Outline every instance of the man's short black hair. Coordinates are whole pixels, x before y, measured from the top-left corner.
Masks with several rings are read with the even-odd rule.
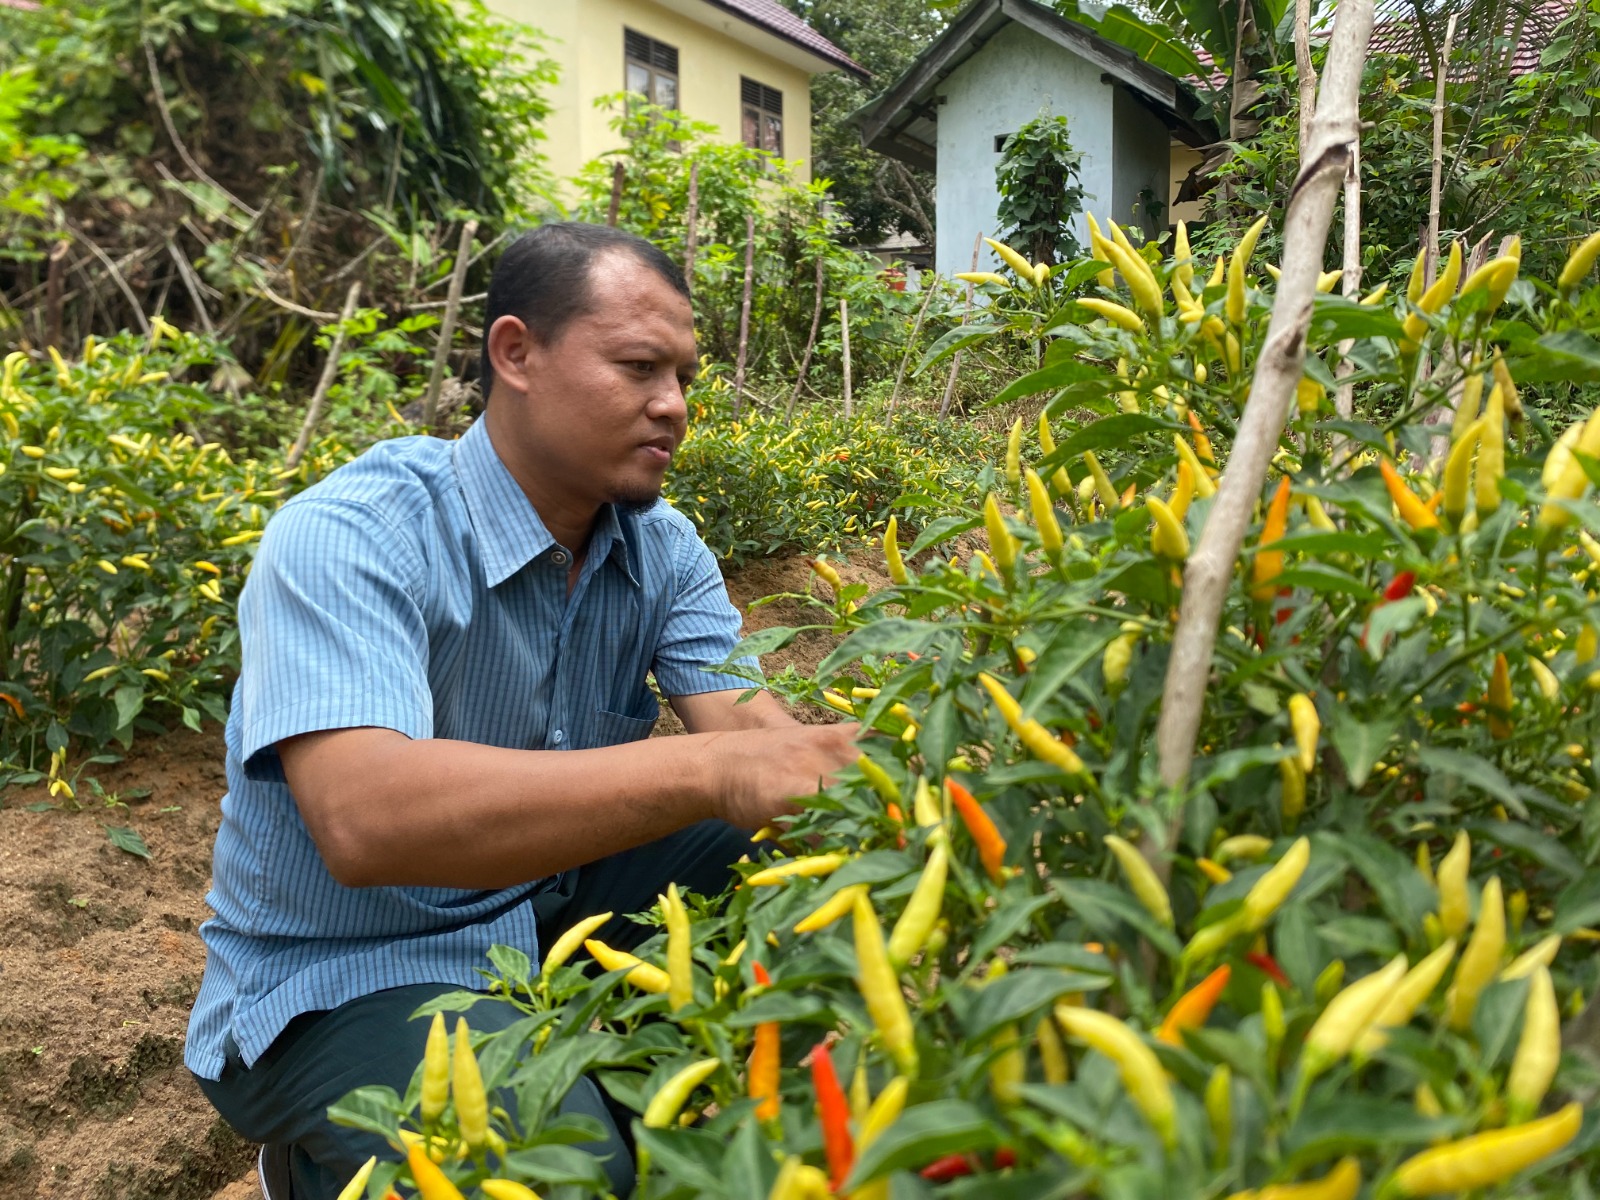
[[[548,344],[558,339],[570,321],[591,311],[590,271],[595,258],[620,250],[668,282],[686,300],[691,296],[682,271],[664,252],[643,237],[608,226],[573,222],[553,222],[538,227],[516,238],[498,260],[489,285],[480,362],[480,389],[487,402],[495,379],[488,349],[488,334],[495,321],[503,315],[517,316],[540,341]]]

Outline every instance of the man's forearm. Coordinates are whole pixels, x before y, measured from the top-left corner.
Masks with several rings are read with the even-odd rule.
[[[339,747],[308,745],[290,780],[303,782],[295,794],[313,837],[336,879],[350,886],[430,886],[494,889],[542,877],[651,841],[715,814],[717,781],[709,750],[715,735],[654,739],[591,751],[520,751],[440,739],[414,741],[392,731],[371,729],[311,735],[306,740],[338,737]]]

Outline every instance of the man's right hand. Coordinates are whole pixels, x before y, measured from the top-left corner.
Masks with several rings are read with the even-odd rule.
[[[856,722],[822,725],[795,725],[781,728],[729,732],[713,735],[710,747],[719,784],[713,798],[717,816],[743,829],[757,830],[771,823],[775,818],[799,811],[795,799],[811,795],[834,781],[837,772],[856,761],[861,752],[856,740],[863,732]]]

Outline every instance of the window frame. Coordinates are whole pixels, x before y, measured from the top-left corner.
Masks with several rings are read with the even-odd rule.
[[[624,25],[623,53],[623,87],[629,94],[643,95],[647,103],[660,107],[682,111],[683,102],[679,52],[678,48]],[[630,68],[636,66],[647,72],[649,89],[641,93],[628,86]],[[659,78],[670,78],[675,98],[670,105],[661,102],[657,85]],[[635,54],[630,42],[635,38],[644,43],[645,55]],[[669,56],[671,63],[670,69],[662,60]]]
[[[746,147],[765,150],[781,159],[784,154],[784,131],[783,92],[741,74],[740,79],[741,141]],[[753,117],[756,134],[754,143],[750,140],[745,123]],[[768,134],[773,131],[768,120],[775,122],[775,146],[768,144]]]

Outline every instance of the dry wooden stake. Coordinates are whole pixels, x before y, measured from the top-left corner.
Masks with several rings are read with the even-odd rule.
[[[683,268],[686,285],[689,289],[692,297],[694,286],[694,269],[697,247],[698,196],[698,161],[692,163],[689,177],[685,219],[686,226],[684,263]]]
[[[1439,248],[1445,96],[1450,60],[1457,23],[1457,14],[1452,13],[1449,18],[1438,72],[1432,113],[1433,121],[1433,142],[1428,224],[1425,245],[1425,285],[1431,286],[1437,275]]]
[[[953,354],[951,366],[938,414],[941,419],[947,415],[953,401],[956,387],[956,383],[964,351],[958,350]],[[961,324],[965,326],[969,322],[974,300],[974,284],[968,280],[966,284],[965,306]],[[983,244],[983,235],[981,229],[975,239],[970,270],[976,272]]]
[[[940,278],[935,272],[924,284],[924,297],[916,315],[897,374],[886,413],[885,422],[891,421],[896,408],[910,360],[928,308],[934,294],[939,288]]]
[[[736,420],[741,412],[745,383],[753,282],[754,243],[755,237],[754,213],[746,217],[747,230],[742,302],[739,328],[732,414]]]
[[[824,301],[824,258],[819,254],[815,261],[815,299],[813,316],[808,337],[798,370],[794,388],[788,402],[785,415],[787,420],[792,420],[793,411],[801,393],[812,357],[819,330]]]
[[[625,175],[625,168],[623,162],[617,161],[613,167],[611,192],[606,222],[607,226],[613,227],[617,225]]]
[[[852,371],[848,306],[847,299],[841,297],[840,304],[843,385],[843,403],[845,420],[849,421],[853,415],[852,388]]]
[[[327,399],[330,388],[337,377],[339,360],[345,338],[345,326],[354,313],[362,287],[359,281],[350,285],[342,311],[331,341],[327,358],[300,430],[285,460],[285,469],[294,469],[304,456]]]
[[[422,407],[422,423],[425,428],[431,428],[434,421],[445,370],[452,345],[467,269],[470,264],[470,249],[479,224],[476,219],[469,219],[462,228],[446,302],[445,312],[440,329],[439,341]]]

